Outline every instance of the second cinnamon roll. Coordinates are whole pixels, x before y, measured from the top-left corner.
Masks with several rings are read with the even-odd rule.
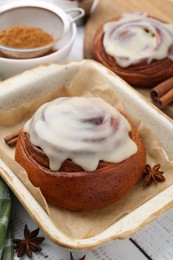
[[[140,87],[150,88],[165,80],[173,75],[173,24],[169,24],[161,21],[144,13],[127,13],[106,22],[99,27],[94,37],[93,50],[93,54],[94,58],[112,70],[130,84],[130,85]]]

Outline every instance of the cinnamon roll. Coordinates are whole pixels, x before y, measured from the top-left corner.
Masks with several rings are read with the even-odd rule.
[[[29,121],[25,125],[18,138],[15,156],[16,161],[24,167],[28,174],[28,176],[34,186],[39,187],[47,200],[58,206],[77,211],[82,210],[90,210],[104,207],[118,200],[125,194],[140,180],[144,170],[146,162],[145,148],[142,140],[135,128],[129,122],[125,116],[109,104],[99,98],[72,97],[59,98],[40,107]]]
[[[106,66],[133,86],[150,88],[160,83],[173,75],[173,24],[165,23],[144,13],[127,13],[119,17],[106,22],[99,27],[94,37],[93,50],[93,57]]]

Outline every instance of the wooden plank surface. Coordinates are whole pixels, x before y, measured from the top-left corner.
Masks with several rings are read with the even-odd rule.
[[[133,236],[133,240],[135,240],[140,247],[150,256],[152,260],[172,260],[173,258],[173,209],[171,209],[162,215],[155,221]]]
[[[92,54],[92,50],[93,38],[96,31],[100,24],[109,19],[120,15],[125,12],[146,12],[151,15],[161,19],[167,22],[173,22],[173,3],[169,0],[99,0],[98,4],[90,17],[87,22],[85,27],[84,42],[84,58],[91,59],[93,58]],[[173,103],[166,108],[163,112],[173,119]],[[137,90],[151,102],[149,90],[137,89]]]

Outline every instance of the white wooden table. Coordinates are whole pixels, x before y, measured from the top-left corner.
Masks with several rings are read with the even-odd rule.
[[[144,260],[148,259],[159,260],[173,260],[173,209],[171,209],[141,231],[133,236],[132,238],[125,240],[118,241],[114,241],[98,249],[86,252],[77,252],[71,251],[76,260],[86,254],[86,260]],[[37,227],[37,226],[16,198],[13,195],[14,228],[15,234],[15,238],[21,238],[25,223],[29,224],[28,225],[29,229],[33,229]],[[42,243],[43,249],[41,253],[33,255],[33,259],[36,260],[50,259],[51,260],[70,260],[70,251],[53,244],[50,240],[46,238],[44,242]],[[79,27],[76,39],[72,50],[67,60],[67,61],[74,60],[83,59],[83,27]],[[15,254],[15,260],[19,259]],[[27,257],[23,257],[20,259],[28,259]],[[40,235],[43,235],[40,230]]]

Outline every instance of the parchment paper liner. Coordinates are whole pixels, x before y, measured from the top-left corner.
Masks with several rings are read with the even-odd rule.
[[[147,163],[151,165],[151,166],[157,163],[161,163],[161,170],[163,170],[166,181],[143,189],[142,179],[130,192],[117,202],[105,208],[96,210],[89,212],[74,212],[56,207],[45,200],[40,191],[39,188],[34,187],[29,180],[24,169],[14,161],[14,155],[15,149],[9,148],[4,142],[3,138],[10,133],[17,129],[21,128],[28,117],[40,104],[57,97],[62,96],[96,96],[101,98],[122,110],[123,97],[118,97],[114,88],[111,87],[106,80],[94,67],[84,64],[76,74],[71,82],[54,91],[47,96],[38,99],[33,102],[21,106],[7,111],[0,111],[0,117],[3,125],[12,123],[12,126],[4,127],[1,128],[0,150],[0,156],[4,161],[14,172],[22,182],[34,196],[42,207],[46,210],[55,225],[66,235],[74,239],[84,238],[94,236],[100,233],[117,220],[163,190],[167,187],[173,184],[173,180],[172,176],[173,170],[173,161],[169,161],[165,152],[161,146],[157,137],[153,134],[152,130],[145,127],[139,119],[135,118],[126,111],[125,112],[136,127],[144,141],[147,151]],[[14,117],[16,121],[20,121],[23,116],[23,120],[14,125]],[[15,116],[21,111],[26,111],[19,116]],[[6,118],[8,122],[5,122]]]

